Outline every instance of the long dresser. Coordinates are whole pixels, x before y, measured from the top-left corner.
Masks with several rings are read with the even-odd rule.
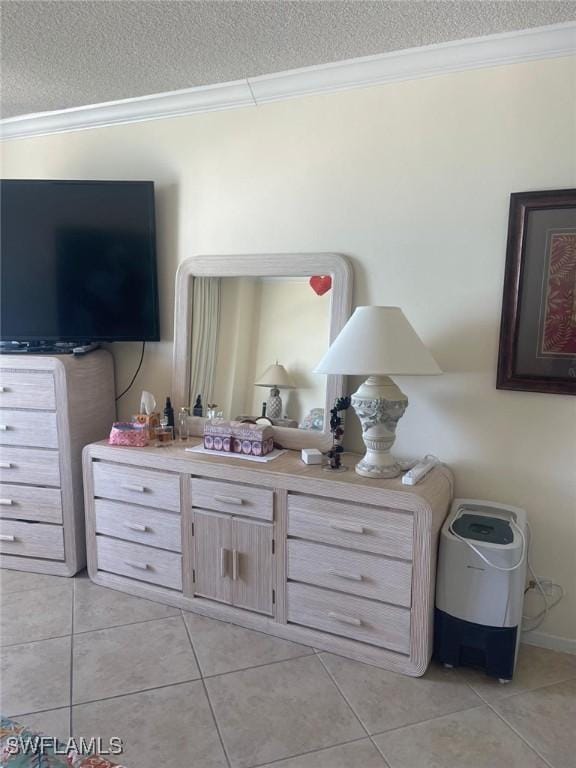
[[[319,467],[304,465],[293,450],[267,464],[186,452],[182,443],[160,448],[122,448],[100,443],[85,447],[84,473],[89,575],[98,584],[179,607],[414,676],[423,675],[432,653],[432,625],[438,533],[452,497],[452,475],[445,467],[437,467],[419,485],[409,488],[394,480],[366,480],[352,470],[357,457],[344,455],[350,471],[332,474]]]
[[[0,355],[0,567],[69,576],[86,566],[81,460],[82,449],[86,444],[105,437],[115,416],[113,363],[111,355],[102,349],[83,356]]]

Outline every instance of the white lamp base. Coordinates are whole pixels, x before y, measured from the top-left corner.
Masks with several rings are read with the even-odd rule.
[[[351,402],[362,426],[363,439],[366,446],[366,454],[356,466],[356,472],[362,476],[374,478],[394,478],[403,471],[390,453],[395,437],[396,426],[408,406],[408,398],[388,376],[370,376],[351,397]]]
[[[283,403],[280,394],[279,389],[275,387],[272,387],[267,401],[266,410],[266,416],[271,419],[280,419],[282,416]]]

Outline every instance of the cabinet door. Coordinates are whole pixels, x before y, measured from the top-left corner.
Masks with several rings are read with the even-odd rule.
[[[273,614],[273,524],[242,520],[235,517],[232,522],[232,539],[233,543],[232,576],[233,581],[232,594],[232,601],[235,606],[268,614]]]
[[[196,579],[195,584],[195,594],[223,602],[232,603],[232,522],[229,516],[194,510],[194,538]]]

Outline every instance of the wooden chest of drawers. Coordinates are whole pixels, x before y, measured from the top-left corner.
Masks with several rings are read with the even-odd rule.
[[[422,675],[430,660],[437,537],[451,498],[451,473],[439,467],[414,489],[402,486],[399,480],[367,481],[352,472],[332,475],[315,466],[303,467],[296,453],[291,452],[269,464],[254,464],[233,458],[203,456],[186,452],[182,446],[137,449],[95,444],[84,449],[89,574],[96,583],[152,599],[411,675]],[[344,458],[352,466],[355,456]]]
[[[111,356],[102,349],[79,359],[71,355],[52,356],[8,355],[0,357],[0,563],[2,567],[71,576],[85,566],[85,544],[81,462],[81,448],[91,441],[105,437],[115,416],[113,369]]]

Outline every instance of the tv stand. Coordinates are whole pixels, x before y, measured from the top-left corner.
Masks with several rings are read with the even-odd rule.
[[[0,342],[0,354],[13,354],[54,355],[73,354],[77,356],[86,354],[100,348],[100,344],[95,342],[73,341],[75,342],[50,342],[39,341],[35,342]]]

